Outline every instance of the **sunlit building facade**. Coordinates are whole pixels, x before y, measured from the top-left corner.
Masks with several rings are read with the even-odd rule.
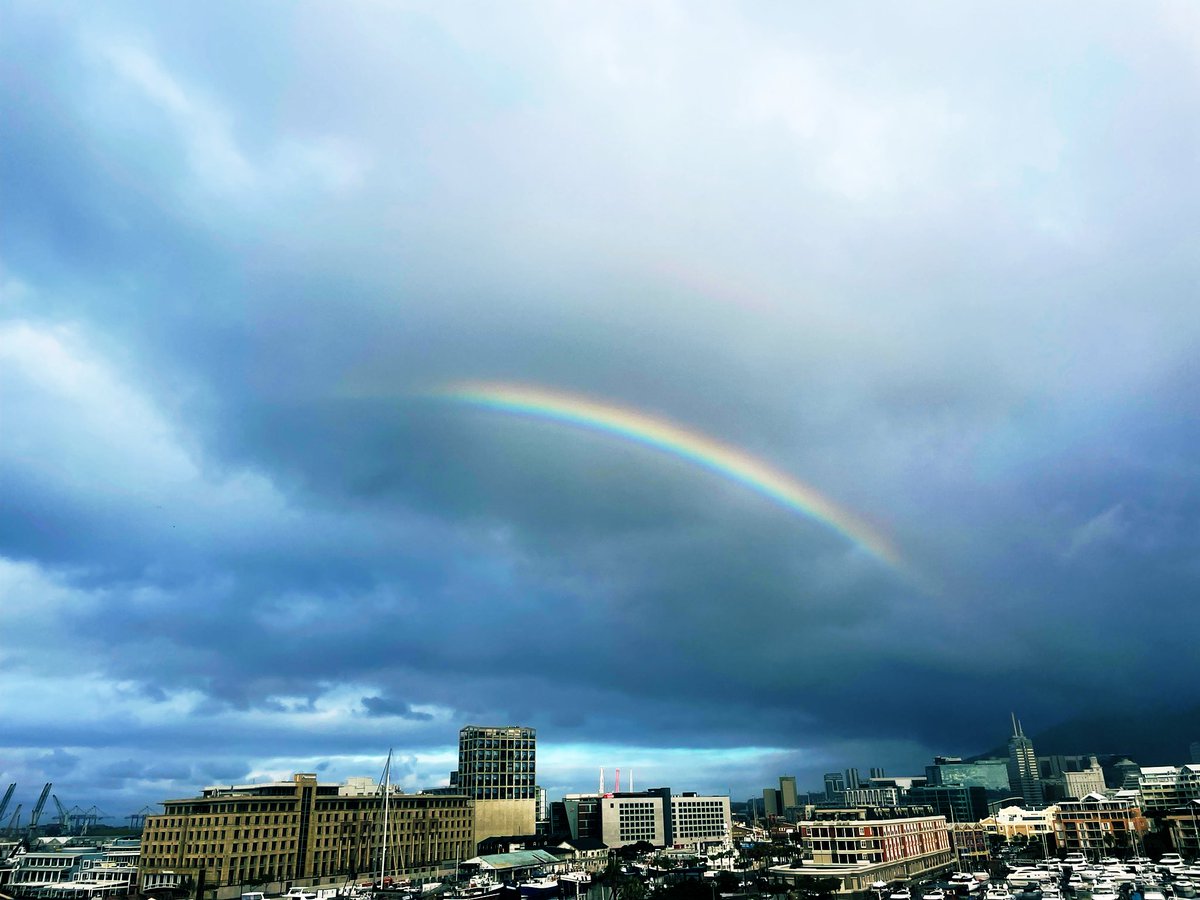
[[[315,775],[302,773],[284,782],[208,787],[196,798],[164,801],[164,814],[146,817],[137,879],[142,892],[177,887],[195,891],[203,885],[206,896],[219,899],[239,896],[243,885],[256,884],[277,888],[285,884],[315,885],[345,882],[347,877],[369,876],[384,864],[383,794],[377,789],[365,791],[358,785],[320,784]],[[465,795],[407,795],[396,791],[388,796],[386,874],[409,877],[436,877],[447,873],[445,861],[474,855],[472,803]]]

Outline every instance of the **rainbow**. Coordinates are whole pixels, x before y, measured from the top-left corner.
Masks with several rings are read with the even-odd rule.
[[[827,525],[889,565],[900,567],[901,557],[888,539],[857,517],[821,495],[816,490],[748,454],[670,422],[632,410],[542,388],[491,382],[458,382],[435,391],[433,395],[460,404],[539,419],[612,435],[684,460],[748,488],[787,509]]]

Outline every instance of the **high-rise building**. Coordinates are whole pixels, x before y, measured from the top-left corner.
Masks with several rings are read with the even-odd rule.
[[[847,790],[855,790],[861,787],[861,779],[857,768],[848,768],[845,773],[845,781]]]
[[[1023,732],[1020,722],[1016,718],[1014,713],[1012,717],[1013,733],[1008,742],[1009,757],[1008,770],[1010,787],[1013,792],[1021,794],[1025,806],[1041,807],[1045,802],[1038,766],[1038,762],[1032,741]]]
[[[536,828],[536,731],[532,728],[517,726],[469,726],[460,729],[459,739],[458,788],[475,801],[475,843],[490,837],[533,835]]]
[[[780,808],[781,804],[780,792],[773,788],[765,788],[763,792],[763,798],[764,816],[769,817],[779,816],[781,812]]]
[[[798,801],[796,781],[795,776],[780,776],[779,780],[780,786],[780,815],[786,815],[791,810],[798,806]]]
[[[845,791],[845,781],[842,772],[833,772],[824,774],[825,795],[827,800],[832,801],[836,799],[838,794]]]
[[[1191,763],[1200,764],[1200,741],[1190,743],[1189,748],[1189,760]]]
[[[870,773],[870,778],[873,779],[881,778],[885,777],[885,773],[883,767],[871,767],[869,771]]]

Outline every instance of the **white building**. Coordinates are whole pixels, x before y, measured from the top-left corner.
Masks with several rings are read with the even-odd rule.
[[[1147,810],[1169,810],[1184,806],[1191,800],[1200,799],[1200,764],[1188,764],[1178,767],[1141,767],[1138,783],[1138,788],[1142,798],[1142,807]]]
[[[1106,791],[1106,786],[1103,771],[1097,759],[1092,756],[1088,768],[1078,772],[1063,772],[1064,789],[1067,796],[1076,799],[1082,798],[1092,793],[1102,793]]]
[[[17,897],[86,900],[94,898],[126,896],[136,882],[139,854],[136,841],[115,841],[103,846],[62,847],[51,850],[28,852],[17,856],[6,890]]]
[[[1059,808],[1053,805],[1042,809],[1030,810],[1019,807],[1003,807],[992,816],[983,819],[980,823],[987,833],[997,835],[1008,841],[1019,835],[1032,839],[1041,839],[1055,834],[1055,818]]]
[[[692,793],[685,793],[671,798],[671,840],[674,847],[697,847],[701,845],[723,845],[729,843],[731,831],[731,815],[730,800],[728,796],[702,796]]]
[[[614,848],[646,841],[658,848],[666,845],[666,829],[662,795],[648,794],[606,795],[600,799],[601,841],[610,848]]]

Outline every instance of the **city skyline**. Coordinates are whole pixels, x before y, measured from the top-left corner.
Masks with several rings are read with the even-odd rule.
[[[1196,716],[1200,578],[1200,323],[1192,223],[1200,213],[1196,12],[1189,6],[690,4],[169,4],[11,1],[0,5],[0,214],[0,780],[28,803],[45,781],[116,816],[205,785],[315,771],[320,776],[374,775],[393,746],[398,777],[414,787],[442,784],[455,764],[454,733],[467,722],[519,722],[538,729],[540,783],[552,792],[590,788],[600,766],[635,769],[638,781],[752,798],[787,772],[807,791],[848,768],[919,774],[932,757],[1003,749],[1009,710],[1019,710],[1030,734],[1145,712]],[[1200,732],[1196,729],[1140,764],[1179,762]]]

